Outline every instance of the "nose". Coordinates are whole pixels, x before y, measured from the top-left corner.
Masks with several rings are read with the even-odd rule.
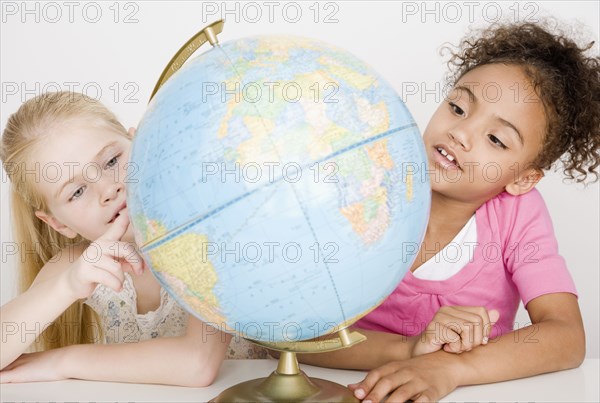
[[[118,182],[111,181],[103,184],[101,196],[101,203],[106,204],[118,197],[120,193],[124,191],[124,185]]]
[[[465,119],[453,127],[448,131],[448,135],[451,140],[451,147],[458,147],[468,152],[471,148],[471,139],[469,133],[473,133],[475,129],[474,127],[470,127],[469,123]]]

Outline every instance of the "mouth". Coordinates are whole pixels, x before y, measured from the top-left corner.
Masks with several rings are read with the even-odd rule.
[[[448,168],[461,169],[460,165],[457,160],[453,152],[443,145],[437,145],[433,147],[436,151],[435,156],[435,160],[441,164],[444,168]]]
[[[121,213],[127,206],[126,202],[123,202],[119,207],[108,223],[113,223],[116,219],[118,217],[122,214]]]

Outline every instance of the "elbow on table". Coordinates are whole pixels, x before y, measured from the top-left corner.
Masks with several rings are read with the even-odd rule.
[[[216,371],[205,367],[202,371],[195,373],[193,378],[188,381],[184,386],[198,388],[207,387],[211,385],[215,380],[218,374],[218,370]]]
[[[211,351],[200,351],[199,354],[189,354],[185,359],[187,362],[187,369],[184,371],[182,367],[182,376],[185,371],[185,375],[181,380],[181,386],[194,387],[206,387],[211,385],[217,377],[222,363],[224,359],[224,353],[219,349],[215,349]]]
[[[187,373],[179,379],[179,386],[198,388],[210,386],[215,380],[218,374],[218,369],[207,367],[200,368],[196,368],[186,371]]]
[[[570,354],[569,367],[567,368],[577,368],[584,362],[586,353],[585,341],[582,345],[577,348],[572,349],[575,350]]]
[[[586,346],[585,333],[583,328],[579,331],[575,332],[575,333],[568,344],[568,347],[564,349],[563,361],[564,369],[570,369],[579,367],[583,362],[585,358],[586,352]]]
[[[197,388],[210,386],[215,380],[219,373],[220,365],[221,364],[199,359],[201,360],[196,360],[188,366],[187,370],[181,372],[186,374],[180,380],[181,386],[192,387]]]

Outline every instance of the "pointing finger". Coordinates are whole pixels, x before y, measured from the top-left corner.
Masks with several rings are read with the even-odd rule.
[[[115,219],[109,228],[101,237],[101,239],[108,240],[119,241],[123,236],[126,232],[130,222],[127,208],[124,208]]]

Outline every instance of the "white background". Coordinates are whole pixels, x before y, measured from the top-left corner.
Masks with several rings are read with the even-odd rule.
[[[221,42],[249,35],[283,33],[315,37],[345,48],[365,60],[384,76],[401,95],[422,131],[443,95],[440,88],[446,68],[438,50],[444,42],[456,43],[471,28],[480,27],[498,19],[531,21],[547,16],[553,16],[575,27],[590,40],[596,40],[594,51],[598,54],[600,12],[598,1],[530,2],[503,1],[489,2],[386,2],[382,1],[328,2],[182,2],[39,2],[3,1],[2,6],[0,57],[2,93],[0,121],[3,129],[10,114],[16,111],[22,102],[41,92],[74,89],[99,99],[115,112],[125,126],[135,126],[142,116],[150,93],[163,68],[177,49],[190,37],[207,24],[223,16],[227,19]],[[587,333],[587,357],[599,358],[599,204],[599,185],[584,186],[563,183],[561,174],[549,172],[538,186],[549,208],[560,247],[577,285]],[[5,253],[11,245],[10,220],[19,219],[9,215],[7,177],[2,171],[0,207],[0,231],[2,248],[0,297],[3,305],[16,294],[15,268],[16,258]],[[516,318],[519,325],[528,324],[527,313],[522,309]]]

